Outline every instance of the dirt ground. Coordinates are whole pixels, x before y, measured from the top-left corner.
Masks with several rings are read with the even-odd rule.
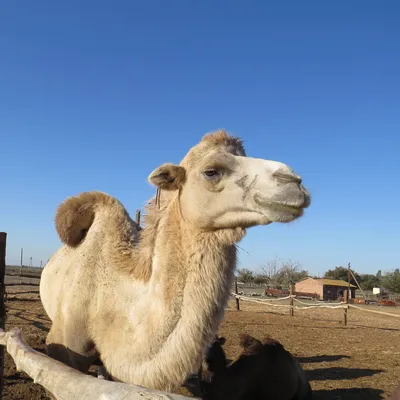
[[[234,302],[231,300],[220,333],[227,338],[225,349],[229,358],[233,359],[241,352],[238,343],[238,334],[245,332],[259,338],[269,335],[281,341],[284,346],[296,356],[307,371],[314,393],[314,399],[338,400],[373,399],[387,399],[400,381],[400,319],[368,313],[350,308],[348,326],[343,326],[343,310],[296,310],[294,318],[289,316],[286,308],[275,308],[253,303],[241,302],[241,312],[234,310]],[[9,287],[6,306],[8,310],[6,329],[17,326],[22,329],[30,346],[40,351],[44,350],[45,337],[49,327],[49,320],[42,309],[37,287]],[[4,400],[28,399],[26,400],[47,399],[43,389],[23,373],[17,372],[13,361],[6,353]],[[182,388],[179,393],[190,395],[186,388]],[[400,312],[396,309],[385,308],[387,312]]]

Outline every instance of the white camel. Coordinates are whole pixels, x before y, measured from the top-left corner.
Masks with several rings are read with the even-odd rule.
[[[49,356],[85,373],[96,358],[100,358],[113,380],[168,391],[179,385],[200,366],[206,346],[212,342],[223,318],[232,283],[237,254],[235,244],[243,238],[248,227],[276,222],[289,222],[301,217],[304,209],[310,205],[310,196],[301,183],[301,179],[284,163],[246,157],[242,142],[222,130],[204,136],[200,142],[189,151],[179,165],[163,164],[151,173],[148,180],[158,188],[157,195],[149,205],[144,229],[140,230],[119,201],[102,192],[88,192],[67,199],[58,207],[56,215],[56,229],[63,243],[62,247],[51,257],[42,274],[40,286],[41,301],[52,323],[46,342]]]

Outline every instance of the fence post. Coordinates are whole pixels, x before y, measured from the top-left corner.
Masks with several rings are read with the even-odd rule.
[[[290,285],[290,316],[293,317],[294,315],[294,301],[292,295],[293,297],[293,286],[291,282]]]
[[[348,291],[344,291],[344,301],[345,305],[344,310],[344,324],[346,327],[347,323],[347,318],[348,314],[347,316],[348,310]]]
[[[0,328],[5,330],[5,324],[6,314],[4,298],[5,292],[5,279],[6,257],[6,240],[7,234],[4,232],[0,232]],[[4,346],[0,346],[0,398],[2,398],[4,381]]]
[[[237,311],[241,311],[240,310],[239,298],[237,297],[235,298],[236,302],[236,307]],[[235,278],[235,291],[236,295],[238,295],[238,291],[237,278]]]

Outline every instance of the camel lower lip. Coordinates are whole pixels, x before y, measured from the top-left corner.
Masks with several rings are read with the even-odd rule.
[[[298,207],[289,205],[281,204],[273,204],[271,208],[273,209],[273,213],[276,217],[276,221],[283,222],[289,222],[302,216],[304,212],[304,208],[302,207]]]
[[[298,207],[290,205],[280,204],[273,204],[272,202],[271,206],[272,205],[279,211],[286,211],[292,213],[298,213],[301,209],[302,211],[302,207]]]
[[[310,205],[310,198],[305,195],[301,201],[285,202],[281,202],[278,200],[271,200],[262,196],[257,192],[254,197],[255,202],[262,207],[270,208],[274,209],[278,211],[293,213],[298,213],[302,211]]]
[[[280,211],[293,213],[297,213],[303,209],[305,207],[292,205],[270,201],[266,201],[261,198],[258,196],[256,196],[255,201],[260,205],[264,207],[269,207],[273,208],[277,211]]]

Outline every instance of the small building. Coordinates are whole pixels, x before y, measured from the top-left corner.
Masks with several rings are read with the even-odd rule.
[[[337,300],[344,296],[344,292],[348,290],[349,285],[348,282],[342,280],[322,279],[307,278],[301,281],[300,281],[295,284],[295,291],[298,292],[316,293],[319,297],[319,299],[324,301],[331,300]],[[356,286],[350,284],[351,298],[355,299],[355,294]]]

